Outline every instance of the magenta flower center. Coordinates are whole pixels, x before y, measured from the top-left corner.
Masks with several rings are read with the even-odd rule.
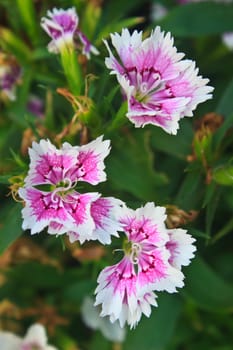
[[[161,79],[161,75],[160,72],[156,70],[152,67],[148,68],[149,67],[141,69],[143,70],[138,70],[137,67],[131,67],[126,69],[125,75],[126,79],[128,79],[130,83],[130,85],[132,85],[136,87],[136,93],[135,98],[140,102],[147,102],[150,97],[150,95],[152,95],[156,92],[164,88],[164,83]]]

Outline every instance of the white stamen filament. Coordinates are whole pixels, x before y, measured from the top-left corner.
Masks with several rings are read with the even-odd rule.
[[[131,262],[134,264],[138,264],[139,260],[138,258],[138,254],[142,251],[141,245],[137,243],[133,243],[131,247],[130,258]]]
[[[163,84],[162,85],[161,77],[159,73],[154,73],[153,76],[154,81],[152,85],[149,87],[147,82],[145,82],[145,81],[140,84],[137,85],[141,87],[140,88],[139,99],[142,100],[147,96],[154,93],[162,88]],[[139,81],[139,77],[137,80]]]
[[[64,178],[63,180],[64,186],[61,186],[54,189],[51,195],[51,198],[52,202],[57,203],[59,201],[58,197],[59,196],[55,197],[59,192],[63,193],[73,188],[77,185],[77,181],[73,183],[72,182],[69,178]],[[71,203],[74,201],[69,201],[69,200],[66,202]]]

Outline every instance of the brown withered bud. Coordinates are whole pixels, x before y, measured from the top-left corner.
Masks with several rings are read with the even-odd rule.
[[[196,130],[199,130],[203,128],[207,129],[212,133],[216,132],[218,128],[222,125],[224,120],[223,116],[214,112],[212,112],[205,114],[203,117],[198,120],[196,120],[194,125]]]
[[[211,112],[206,114],[201,118],[195,121],[194,126],[195,130],[194,137],[192,144],[192,148],[193,150],[192,154],[188,155],[186,159],[187,159],[188,162],[192,162],[196,160],[197,158],[197,154],[196,156],[194,144],[197,140],[201,142],[204,138],[207,138],[216,132],[221,125],[223,124],[224,120],[223,116],[214,112]]]
[[[28,154],[28,148],[31,147],[33,141],[38,141],[38,137],[41,138],[46,138],[48,137],[53,138],[50,131],[40,124],[37,124],[36,126],[37,134],[39,135],[35,135],[35,134],[31,128],[28,128],[24,130],[22,137],[21,146],[20,150],[22,155],[25,156]]]
[[[166,224],[169,229],[171,229],[179,227],[185,225],[190,222],[194,221],[198,215],[198,211],[192,210],[186,212],[183,210],[174,205],[167,205],[166,208],[166,212],[167,216],[166,220]]]
[[[21,311],[19,307],[7,299],[3,299],[0,303],[0,330],[4,329],[9,331],[9,330],[14,333],[18,333],[20,330],[20,324],[19,320],[21,319]]]

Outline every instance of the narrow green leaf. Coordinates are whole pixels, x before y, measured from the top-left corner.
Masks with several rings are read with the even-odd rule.
[[[211,242],[214,243],[216,242],[223,237],[228,234],[232,232],[233,228],[233,218],[227,222],[225,226],[218,231],[213,238]]]
[[[126,119],[127,107],[127,102],[123,102],[125,103],[122,103],[119,109],[111,123],[107,129],[107,132],[111,132],[117,129],[118,129],[128,121],[127,117]]]
[[[116,143],[112,143],[111,157],[107,160],[108,164],[107,167],[109,183],[110,181],[117,190],[122,190],[133,195],[138,198],[144,200],[150,200],[155,201],[157,198],[157,189],[167,183],[167,178],[165,175],[154,170],[154,163],[153,154],[151,151],[149,143],[149,134],[135,131],[133,135],[125,135],[121,138],[117,137]]]
[[[124,344],[124,350],[165,350],[172,338],[177,321],[181,311],[182,306],[182,302],[180,298],[176,295],[162,294],[158,299],[158,308],[153,308],[150,318],[146,318],[144,316],[138,325],[135,330],[128,332],[126,340]]]
[[[224,141],[224,143],[225,147],[232,142],[232,139],[230,138],[225,138],[226,134],[231,127],[232,129],[233,121],[233,111],[232,114],[226,116],[224,122],[213,136],[213,147],[214,149],[218,149],[223,141]],[[233,99],[233,96],[232,97]]]
[[[213,174],[213,178],[216,183],[223,185],[229,186],[233,186],[233,165],[229,165],[229,164],[214,169]]]
[[[188,154],[191,154],[192,150],[191,148],[191,144],[193,137],[193,130],[190,123],[186,120],[182,120],[180,129],[177,135],[170,135],[161,129],[155,127],[151,128],[151,142],[154,149],[161,151],[171,156],[182,159],[186,159]]]
[[[22,40],[14,33],[10,30],[2,27],[0,27],[0,44],[5,50],[10,52],[16,56],[18,60],[20,60],[25,65],[25,61],[29,61],[31,57],[31,52],[30,50]]]
[[[202,174],[197,171],[193,171],[186,174],[178,192],[175,200],[175,204],[182,208],[186,210],[195,209],[196,207],[200,207],[202,198],[204,193],[203,192],[203,183]]]
[[[9,185],[9,179],[14,175],[0,175],[0,183],[3,184]]]
[[[218,34],[230,31],[233,31],[233,4],[221,4],[215,3],[208,1],[210,2],[193,3],[187,4],[183,6],[177,6],[172,10],[169,13],[160,23],[163,29],[167,31],[171,31],[173,35],[177,36],[188,37],[193,37],[214,34]]]
[[[105,26],[98,35],[96,42],[98,45],[102,42],[102,40],[109,37],[109,33],[119,32],[123,29],[121,28],[128,28],[136,25],[142,22],[143,22],[144,19],[141,17],[134,17],[136,18],[131,18],[122,20],[120,21],[115,21],[115,19],[112,23]]]
[[[186,273],[186,279],[184,293],[188,295],[198,306],[206,310],[215,312],[219,311],[224,312],[232,312],[233,308],[233,286],[228,284],[223,280],[221,278],[218,274],[213,271],[211,267],[206,264],[200,257],[196,257],[191,264],[187,269]]]
[[[74,303],[81,303],[83,300],[85,296],[92,294],[92,293],[96,286],[96,282],[90,279],[88,280],[82,280],[69,285],[68,287],[64,289],[64,298],[68,300],[69,302]]]
[[[233,78],[231,81],[224,91],[220,100],[218,104],[216,112],[225,116],[226,117],[233,114],[233,106],[232,102],[233,98]]]
[[[17,203],[6,203],[0,212],[0,223],[1,227],[0,242],[0,253],[4,253],[2,252],[19,237],[22,233],[22,227],[21,229],[22,224],[21,213],[22,205]]]
[[[212,194],[210,196],[206,209],[206,232],[208,236],[210,236],[215,216],[216,216],[216,211],[217,211],[220,198],[221,192],[219,187],[216,188],[216,184],[212,183],[207,187],[206,194],[207,196],[209,191],[212,191]],[[211,190],[210,187],[213,187],[213,189]]]
[[[105,5],[104,7],[104,11],[102,13],[100,24],[102,24],[102,22],[107,23],[105,22],[110,23],[114,21],[120,22],[119,21],[119,20],[132,10],[136,10],[134,9],[141,4],[141,0],[128,1],[122,0],[114,1],[116,0],[108,0]],[[121,10],[124,9],[124,11]]]
[[[38,42],[38,32],[37,21],[38,21],[36,17],[35,12],[34,4],[32,0],[16,0],[19,11],[22,18],[25,29],[31,40],[33,44],[37,44]]]

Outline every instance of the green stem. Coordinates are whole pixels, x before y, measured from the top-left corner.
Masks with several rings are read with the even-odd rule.
[[[126,112],[127,114],[127,102],[123,102],[121,106],[116,114],[115,118],[114,118],[109,126],[108,125],[107,132],[111,132],[117,129],[118,129],[126,123],[127,121]]]
[[[212,241],[212,243],[214,243],[227,234],[232,230],[233,230],[233,218],[226,224],[228,225],[226,225],[219,231],[218,232],[213,238]]]
[[[81,94],[81,90],[83,86],[84,78],[83,80],[82,74],[77,58],[77,56],[73,47],[64,47],[61,52],[61,61],[64,71],[71,93],[77,96]]]

